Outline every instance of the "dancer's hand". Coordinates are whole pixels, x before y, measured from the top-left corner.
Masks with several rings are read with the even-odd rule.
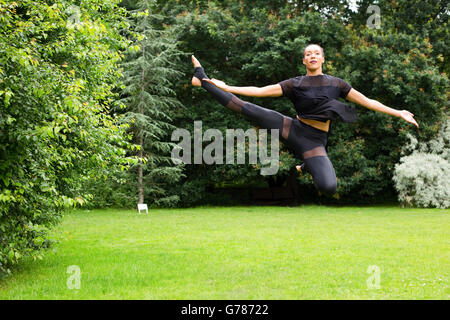
[[[228,91],[229,87],[226,83],[220,80],[216,79],[212,78],[214,79],[202,80],[208,82],[225,91]]]
[[[401,110],[399,113],[399,117],[410,123],[414,124],[418,129],[419,126],[417,122],[416,122],[414,118],[414,114],[406,110]]]

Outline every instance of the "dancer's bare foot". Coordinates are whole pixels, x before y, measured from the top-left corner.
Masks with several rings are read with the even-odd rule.
[[[194,55],[191,55],[192,62],[194,66],[194,68],[201,67],[201,65],[199,61],[198,62],[198,58],[197,60]]]
[[[191,81],[193,86],[201,86],[201,80],[194,76],[193,78],[192,76],[192,81]],[[201,67],[201,65],[199,61],[192,55],[191,58],[192,62],[194,66],[194,68]]]

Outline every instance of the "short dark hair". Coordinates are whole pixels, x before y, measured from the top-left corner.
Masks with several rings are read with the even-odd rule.
[[[324,50],[319,44],[313,43],[308,44],[306,47],[305,46],[303,57],[305,56],[305,52],[308,47],[314,45],[318,46],[321,50],[322,56],[324,56]]]

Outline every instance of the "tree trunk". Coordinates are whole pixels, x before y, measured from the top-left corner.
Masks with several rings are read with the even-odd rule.
[[[143,184],[143,170],[142,165],[143,164],[139,163],[138,168],[138,202],[139,204],[143,204],[144,203]],[[141,136],[139,139],[139,144],[141,147],[139,151],[139,157],[142,158],[143,154],[143,139]]]
[[[143,172],[142,163],[139,163],[138,168],[138,201],[139,205],[144,203],[143,180]],[[141,75],[141,102],[138,111],[141,114],[145,113],[142,109],[142,102],[143,96],[142,94],[145,90],[145,72],[143,67]],[[139,158],[142,159],[144,150],[143,131],[138,129],[138,131],[141,131],[139,135],[138,133],[140,149],[138,153]],[[143,44],[142,47],[142,54],[145,59],[145,44]]]

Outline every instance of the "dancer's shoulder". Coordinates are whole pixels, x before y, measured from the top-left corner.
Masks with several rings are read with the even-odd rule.
[[[328,85],[343,88],[341,87],[346,87],[350,86],[347,81],[339,77],[331,75],[325,74],[324,75],[324,82],[327,82]]]
[[[324,74],[324,77],[325,75],[327,79],[340,81],[345,81],[345,80],[339,77],[327,74]]]
[[[294,85],[296,84],[300,84],[306,76],[307,75],[300,75],[289,79]]]

